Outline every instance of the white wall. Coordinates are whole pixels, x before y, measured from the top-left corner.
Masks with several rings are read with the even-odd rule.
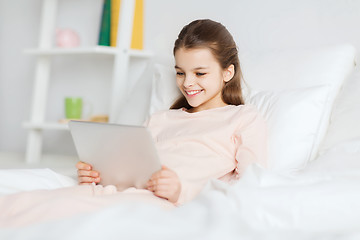
[[[17,0],[11,1],[1,0],[0,3],[0,151],[23,151],[25,144],[25,132],[21,127],[21,121],[27,117],[32,83],[31,78],[33,71],[33,60],[24,56],[22,52],[23,48],[36,45],[36,33],[38,30],[38,17],[40,13],[39,4],[40,1],[21,1]]]
[[[360,22],[360,0],[304,0],[300,1],[290,0],[226,0],[221,1],[209,0],[184,0],[180,1],[160,0],[145,0],[145,48],[155,52],[155,61],[172,66],[172,47],[178,33],[184,25],[195,19],[202,18],[209,18],[222,22],[232,32],[241,53],[298,47],[345,43],[350,43],[360,50],[360,32],[356,24]],[[25,152],[26,132],[20,124],[29,117],[34,70],[35,58],[23,54],[23,49],[35,47],[37,43],[41,6],[41,0],[0,0],[0,151],[17,152]],[[93,104],[93,113],[102,113],[107,107],[111,73],[111,57],[99,56],[92,58],[79,56],[71,58],[58,57],[54,60],[48,105],[48,119],[60,119],[63,115],[63,97],[67,95],[80,95]],[[59,14],[57,26],[63,28],[72,28],[78,32],[83,46],[96,44],[101,10],[101,0],[59,0]],[[124,116],[135,121],[143,117],[148,102],[151,74],[144,77],[128,107],[123,112]],[[48,153],[63,154],[75,154],[74,149],[67,132],[46,131],[44,151]]]
[[[184,0],[175,5],[173,1],[157,0],[149,0],[147,8],[147,21],[146,36],[152,36],[147,39],[147,44],[160,54],[171,52],[173,41],[184,24],[198,18],[210,18],[222,22],[232,33],[239,47],[239,52],[269,50],[289,48],[303,46],[312,46],[328,44],[347,43],[360,47],[360,32],[357,26],[360,20],[360,1],[356,0],[241,0],[208,1],[204,0],[195,1],[189,0]]]

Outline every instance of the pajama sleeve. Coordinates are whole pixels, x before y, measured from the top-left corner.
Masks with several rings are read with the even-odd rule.
[[[207,181],[208,180],[195,181],[191,181],[183,179],[180,176],[181,188],[181,192],[177,201],[174,205],[179,206],[191,200],[200,193],[204,186],[206,185]]]
[[[268,144],[268,134],[266,122],[257,110],[254,108],[246,114],[242,119],[241,123],[236,131],[234,135],[234,141],[237,149],[235,157],[236,163],[236,178],[240,178],[243,173],[248,165],[254,163],[261,167],[266,168],[268,163],[267,164]]]

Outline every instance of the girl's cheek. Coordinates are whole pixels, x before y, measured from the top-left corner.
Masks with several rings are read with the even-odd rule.
[[[176,83],[178,88],[181,89],[183,84],[183,81],[181,79],[177,79]]]

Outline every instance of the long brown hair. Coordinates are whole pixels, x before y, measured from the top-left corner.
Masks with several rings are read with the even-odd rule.
[[[189,49],[198,48],[206,48],[210,50],[223,69],[227,69],[233,63],[235,72],[232,79],[224,84],[221,97],[226,104],[233,105],[240,105],[244,104],[242,93],[241,82],[242,77],[236,44],[234,41],[232,36],[226,28],[220,23],[207,19],[202,19],[200,20],[196,20],[185,26],[183,28],[179,34],[174,46],[173,53],[175,56],[176,51],[181,48]],[[182,96],[174,102],[170,109],[178,109],[183,107],[188,109],[192,108],[188,103],[185,97]]]

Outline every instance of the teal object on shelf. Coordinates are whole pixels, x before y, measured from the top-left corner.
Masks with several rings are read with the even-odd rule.
[[[110,46],[110,42],[111,22],[111,0],[104,0],[103,10],[102,14],[101,25],[100,29],[98,45],[106,46]]]

